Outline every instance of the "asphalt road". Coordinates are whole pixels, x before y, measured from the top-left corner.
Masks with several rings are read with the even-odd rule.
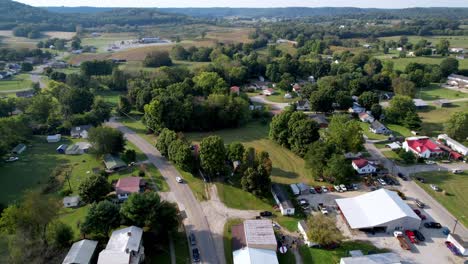
[[[402,187],[402,191],[409,197],[423,201],[426,205],[425,211],[436,221],[447,227],[452,231],[455,223],[455,217],[437,201],[420,187],[413,181],[400,181]],[[447,171],[454,169],[468,170],[468,164],[465,163],[449,164],[419,165],[403,167],[405,166],[396,166],[391,160],[387,159],[375,145],[371,143],[367,143],[364,145],[373,158],[379,159],[382,163],[391,173],[396,174],[400,172],[406,175],[410,175],[416,173],[430,171]],[[456,233],[463,237],[468,237],[468,229],[459,222],[454,233]]]
[[[202,263],[211,263],[216,264],[221,262],[220,259],[224,260],[224,256],[218,256],[211,230],[201,205],[196,199],[188,185],[176,183],[175,177],[182,177],[173,165],[168,162],[160,153],[157,149],[130,129],[113,119],[112,119],[105,125],[120,130],[125,136],[127,140],[131,142],[136,146],[147,156],[149,161],[157,167],[167,182],[174,197],[183,215],[187,215],[183,222],[185,226],[187,233],[193,232],[196,238],[197,246],[200,251],[201,259]]]

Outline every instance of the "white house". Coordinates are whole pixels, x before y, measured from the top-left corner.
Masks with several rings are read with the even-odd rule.
[[[375,118],[370,114],[366,112],[362,112],[364,113],[359,113],[359,119],[363,122],[371,123],[375,121]]]
[[[357,114],[362,113],[366,111],[366,109],[358,104],[359,103],[354,102],[352,108],[351,106],[348,110],[348,112],[352,113],[356,113]]]
[[[296,109],[299,111],[310,111],[310,104],[309,100],[305,99],[303,100],[299,100],[296,104]]]
[[[363,158],[359,158],[352,161],[352,166],[358,173],[359,174],[368,174],[376,172],[377,168],[374,165],[370,164],[368,160]]]
[[[268,96],[272,95],[276,93],[274,89],[271,88],[267,88],[267,89],[262,90],[263,95]]]
[[[459,142],[449,137],[448,135],[444,134],[440,134],[438,137],[439,140],[444,140],[447,146],[448,146],[453,150],[465,156],[467,156],[468,154],[468,147],[465,146]]]
[[[65,208],[69,208],[78,207],[80,203],[80,197],[78,196],[68,196],[63,198],[63,205]]]
[[[61,139],[61,134],[56,134],[54,135],[48,135],[47,138],[47,142],[50,143],[55,143],[60,141]]]
[[[437,144],[428,137],[424,136],[420,136],[422,137],[410,137],[405,139],[405,141],[402,146],[403,149],[408,152],[409,151],[413,152],[416,155],[423,158],[428,158],[440,155],[444,152]]]
[[[74,138],[88,138],[88,136],[89,130],[93,127],[90,125],[83,125],[81,126],[77,126],[72,128],[70,132],[71,137]]]
[[[233,264],[279,264],[276,253],[278,245],[272,225],[270,220],[245,220],[243,224],[233,226],[231,230],[232,236]]]
[[[140,228],[135,226],[131,226],[126,228],[120,229],[113,232],[109,240],[105,249],[99,253],[98,264],[122,263],[137,264],[142,263],[145,258],[142,236],[144,231]]]
[[[312,247],[320,245],[316,243],[311,241],[310,240],[308,237],[309,228],[308,227],[305,221],[306,220],[300,220],[298,223],[298,228],[299,232],[302,236],[304,240],[304,242],[308,247]]]
[[[271,188],[272,193],[276,203],[280,210],[282,215],[294,215],[295,211],[294,205],[292,203],[289,199],[286,193],[282,188],[280,185],[274,184],[273,184]]]
[[[91,240],[85,239],[79,241],[74,243],[67,254],[62,264],[89,264],[93,263],[93,259],[98,243],[99,242]]]
[[[369,129],[372,133],[377,134],[388,134],[392,132],[387,128],[387,127],[377,120],[374,120],[370,125]]]
[[[399,196],[396,192],[385,189],[381,189],[367,193],[351,198],[335,199],[339,209],[352,229],[370,229],[388,232],[392,232],[396,230],[410,230],[419,229],[422,220]]]

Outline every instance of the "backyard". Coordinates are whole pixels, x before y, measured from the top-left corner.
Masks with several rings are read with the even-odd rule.
[[[3,93],[8,93],[12,91],[16,91],[27,90],[32,88],[32,82],[30,78],[29,74],[18,74],[8,79],[2,80],[0,80],[0,94]]]
[[[424,184],[418,181],[414,181],[430,195],[440,203],[464,225],[468,227],[468,202],[467,204],[468,196],[468,172],[464,172],[459,174],[455,174],[446,171],[426,172],[415,174],[414,177],[423,177],[426,181]],[[437,192],[430,188],[430,184],[435,184],[443,191]]]

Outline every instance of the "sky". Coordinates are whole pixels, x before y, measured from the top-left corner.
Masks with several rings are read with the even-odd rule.
[[[468,0],[375,0],[318,0],[226,0],[158,0],[102,0],[98,1],[94,0],[15,0],[29,5],[38,6],[84,6],[107,7],[290,7],[294,6],[307,7],[344,7],[381,8],[396,8],[419,7],[468,7]]]

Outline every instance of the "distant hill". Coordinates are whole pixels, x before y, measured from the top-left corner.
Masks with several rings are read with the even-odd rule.
[[[67,7],[61,6],[63,7],[39,7],[41,8],[51,12],[58,13],[66,14],[75,13],[84,13],[91,14],[111,11],[119,8],[95,7],[90,7],[86,6],[80,7]]]

